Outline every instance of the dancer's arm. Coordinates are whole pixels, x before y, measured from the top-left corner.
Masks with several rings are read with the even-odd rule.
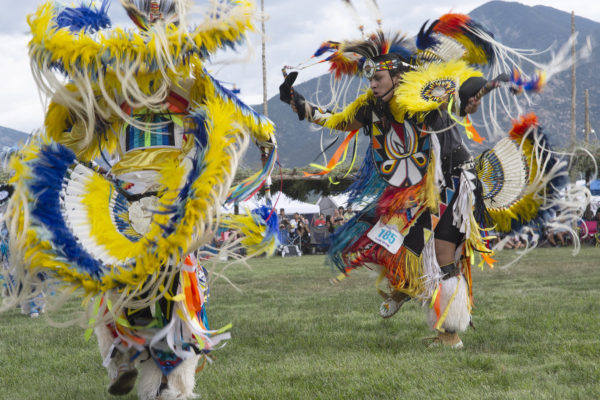
[[[285,79],[282,85],[280,85],[280,99],[291,106],[292,110],[297,113],[300,120],[306,119],[310,122],[336,130],[348,131],[358,130],[365,125],[360,122],[353,115],[349,118],[340,118],[339,115],[334,113],[330,110],[323,109],[305,100],[305,98],[293,88],[293,84],[297,76],[297,72],[291,72]],[[331,118],[335,115],[338,116],[338,118]]]
[[[500,86],[501,82],[508,82],[510,77],[506,74],[501,74],[491,80],[487,80],[481,77],[473,77],[466,80],[461,86],[459,90],[460,106],[460,115],[463,116],[474,113],[477,111],[480,104],[481,98],[496,88]]]

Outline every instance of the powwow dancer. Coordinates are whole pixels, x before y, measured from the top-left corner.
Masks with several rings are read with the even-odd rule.
[[[9,200],[14,190],[12,185],[3,183],[0,187],[0,283],[2,296],[8,297],[11,292],[20,291],[22,288],[15,282],[13,268],[10,263],[9,240],[9,235],[8,230],[3,218]],[[22,314],[35,318],[39,317],[45,310],[45,298],[48,294],[43,291],[44,285],[40,284],[35,284],[36,281],[44,281],[45,275],[40,273],[27,279],[32,279],[31,290],[29,295],[19,303],[14,305],[20,308]],[[19,149],[16,147],[4,147],[0,152],[0,166],[3,171],[7,171],[7,160]]]
[[[446,14],[430,25],[424,24],[414,44],[399,34],[387,35],[380,31],[361,40],[323,43],[313,57],[328,55],[324,60],[330,63],[330,72],[337,78],[347,75],[362,75],[369,80],[369,88],[341,111],[334,112],[308,102],[292,86],[298,72],[291,72],[280,87],[280,99],[290,104],[299,117],[333,130],[351,131],[344,142],[347,147],[361,127],[369,138],[370,144],[356,182],[348,189],[350,205],[369,204],[333,235],[328,259],[345,274],[356,267],[374,265],[381,269],[380,280],[386,277],[389,291],[380,293],[385,299],[380,308],[380,315],[385,318],[393,316],[405,301],[415,297],[426,303],[429,326],[439,334],[433,341],[459,348],[463,345],[458,333],[465,331],[471,322],[472,287],[471,268],[477,254],[482,259],[479,265],[493,264],[492,252],[487,245],[488,227],[503,231],[516,231],[526,224],[549,218],[560,208],[571,222],[582,212],[580,204],[558,200],[559,190],[567,184],[566,162],[551,152],[534,115],[516,120],[508,137],[474,160],[462,141],[459,127],[464,126],[469,137],[480,140],[467,115],[476,111],[483,95],[501,91],[540,90],[545,76],[542,70],[530,79],[521,74],[520,63],[530,60],[494,41],[492,35],[466,15]],[[320,174],[332,171],[344,151],[342,146]],[[496,78],[488,80],[475,68],[477,64],[489,66]],[[556,72],[562,60],[555,59],[551,65]],[[499,72],[512,66],[514,70],[510,76]],[[337,92],[333,98],[344,98]]]
[[[101,354],[112,379],[108,391],[119,396],[132,390],[139,369],[138,394],[141,399],[193,398],[194,376],[198,359],[230,336],[224,330],[209,330],[205,308],[208,294],[206,270],[196,262],[195,252],[210,241],[219,223],[243,232],[240,243],[250,256],[275,250],[277,219],[266,207],[220,221],[220,205],[226,200],[244,199],[258,190],[274,165],[275,149],[272,123],[224,88],[205,70],[204,62],[219,48],[235,48],[252,28],[256,10],[250,1],[211,1],[206,4],[204,22],[192,28],[187,19],[190,1],[121,0],[122,4],[139,29],[110,29],[106,0],[97,8],[91,6],[67,7],[51,2],[43,4],[28,20],[33,37],[29,45],[34,74],[43,93],[51,98],[42,135],[12,158],[14,195],[9,203],[6,218],[9,229],[11,262],[23,291],[13,294],[13,302],[24,296],[30,283],[26,278],[42,271],[59,286],[60,301],[80,296],[89,307],[76,322],[96,332]],[[238,160],[251,138],[268,151],[264,169],[230,192]],[[102,156],[110,166],[106,173],[92,162]],[[56,74],[68,79],[66,85]]]

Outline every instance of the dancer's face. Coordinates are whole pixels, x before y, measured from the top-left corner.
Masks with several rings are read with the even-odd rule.
[[[382,98],[383,101],[387,102],[393,97],[394,91],[390,90],[397,84],[399,77],[397,76],[392,77],[387,69],[382,71],[377,71],[371,79],[370,82],[370,87],[374,94],[375,98]]]

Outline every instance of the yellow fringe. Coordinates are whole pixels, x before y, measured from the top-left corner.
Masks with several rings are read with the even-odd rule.
[[[349,105],[340,112],[336,113],[331,116],[325,121],[324,126],[330,129],[339,130],[344,130],[345,126],[353,121],[359,108],[365,105],[374,99],[373,93],[369,88],[366,92],[361,95]]]
[[[435,180],[435,172],[436,162],[438,162],[432,148],[430,154],[430,158],[425,177],[426,180],[424,189],[419,195],[419,203],[424,202],[430,211],[436,213],[439,209],[439,205],[441,201],[440,192]]]
[[[47,2],[39,7],[35,13],[28,16],[28,22],[33,36],[29,44],[32,56],[39,60],[50,60],[61,63],[68,76],[78,76],[80,70],[103,71],[103,66],[100,62],[100,56],[115,59],[115,63],[141,61],[140,75],[144,73],[143,66],[156,58],[160,48],[157,33],[150,30],[142,35],[134,31],[116,28],[108,32],[102,31],[98,33],[95,40],[90,36],[64,28],[58,30],[54,20],[60,9],[54,8],[52,2]],[[181,62],[180,67],[185,65],[182,53],[202,49],[211,54],[223,46],[224,41],[241,41],[247,32],[254,30],[252,19],[255,13],[255,7],[250,1],[236,0],[235,11],[221,20],[199,25],[193,32],[188,33],[185,26],[180,29],[172,24],[167,26],[166,38],[172,58]]]
[[[276,238],[274,237],[268,240],[265,240],[265,234],[267,227],[261,224],[257,224],[249,209],[245,214],[237,215],[231,215],[221,221],[222,226],[239,231],[243,237],[241,243],[247,250],[249,256],[255,256],[261,254],[265,254],[272,255],[276,248]]]

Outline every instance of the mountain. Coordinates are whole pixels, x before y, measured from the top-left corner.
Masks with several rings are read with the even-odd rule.
[[[0,149],[6,146],[11,147],[19,145],[20,143],[24,143],[28,136],[28,134],[24,132],[19,131],[9,128],[0,126]]]
[[[491,1],[473,10],[469,15],[493,33],[497,40],[511,48],[545,50],[554,44],[554,51],[568,40],[571,32],[571,14],[545,6],[526,6],[517,2]],[[294,168],[308,165],[320,152],[320,133],[314,131],[314,127],[304,121],[300,122],[288,105],[280,102],[277,94],[268,101],[269,116],[276,125],[280,162],[284,168]],[[569,69],[555,76],[550,80],[542,93],[533,95],[534,104],[526,110],[536,112],[553,146],[567,148],[570,142],[570,133],[571,73]],[[577,137],[579,143],[583,141],[585,89],[589,89],[590,118],[591,125],[600,131],[600,81],[597,76],[600,63],[600,49],[593,48],[591,57],[586,61],[578,62],[576,92],[577,108],[576,115]],[[329,76],[323,76],[295,86],[296,91],[303,94],[313,103],[316,99],[311,94],[320,89],[320,104],[328,104]],[[579,33],[578,37],[579,49],[588,36],[594,47],[600,45],[600,23],[581,17],[575,16],[576,29]],[[256,167],[260,164],[258,150],[250,149],[244,159],[244,165]],[[551,51],[540,55],[545,62],[551,58]],[[366,143],[363,136],[359,135],[365,143],[358,152],[362,156]],[[357,79],[349,93],[356,93]],[[502,126],[511,127],[507,117]],[[253,106],[257,111],[262,112],[262,105]],[[327,144],[334,139],[325,134]],[[473,123],[479,122],[476,116]],[[323,163],[322,157],[318,162]]]

